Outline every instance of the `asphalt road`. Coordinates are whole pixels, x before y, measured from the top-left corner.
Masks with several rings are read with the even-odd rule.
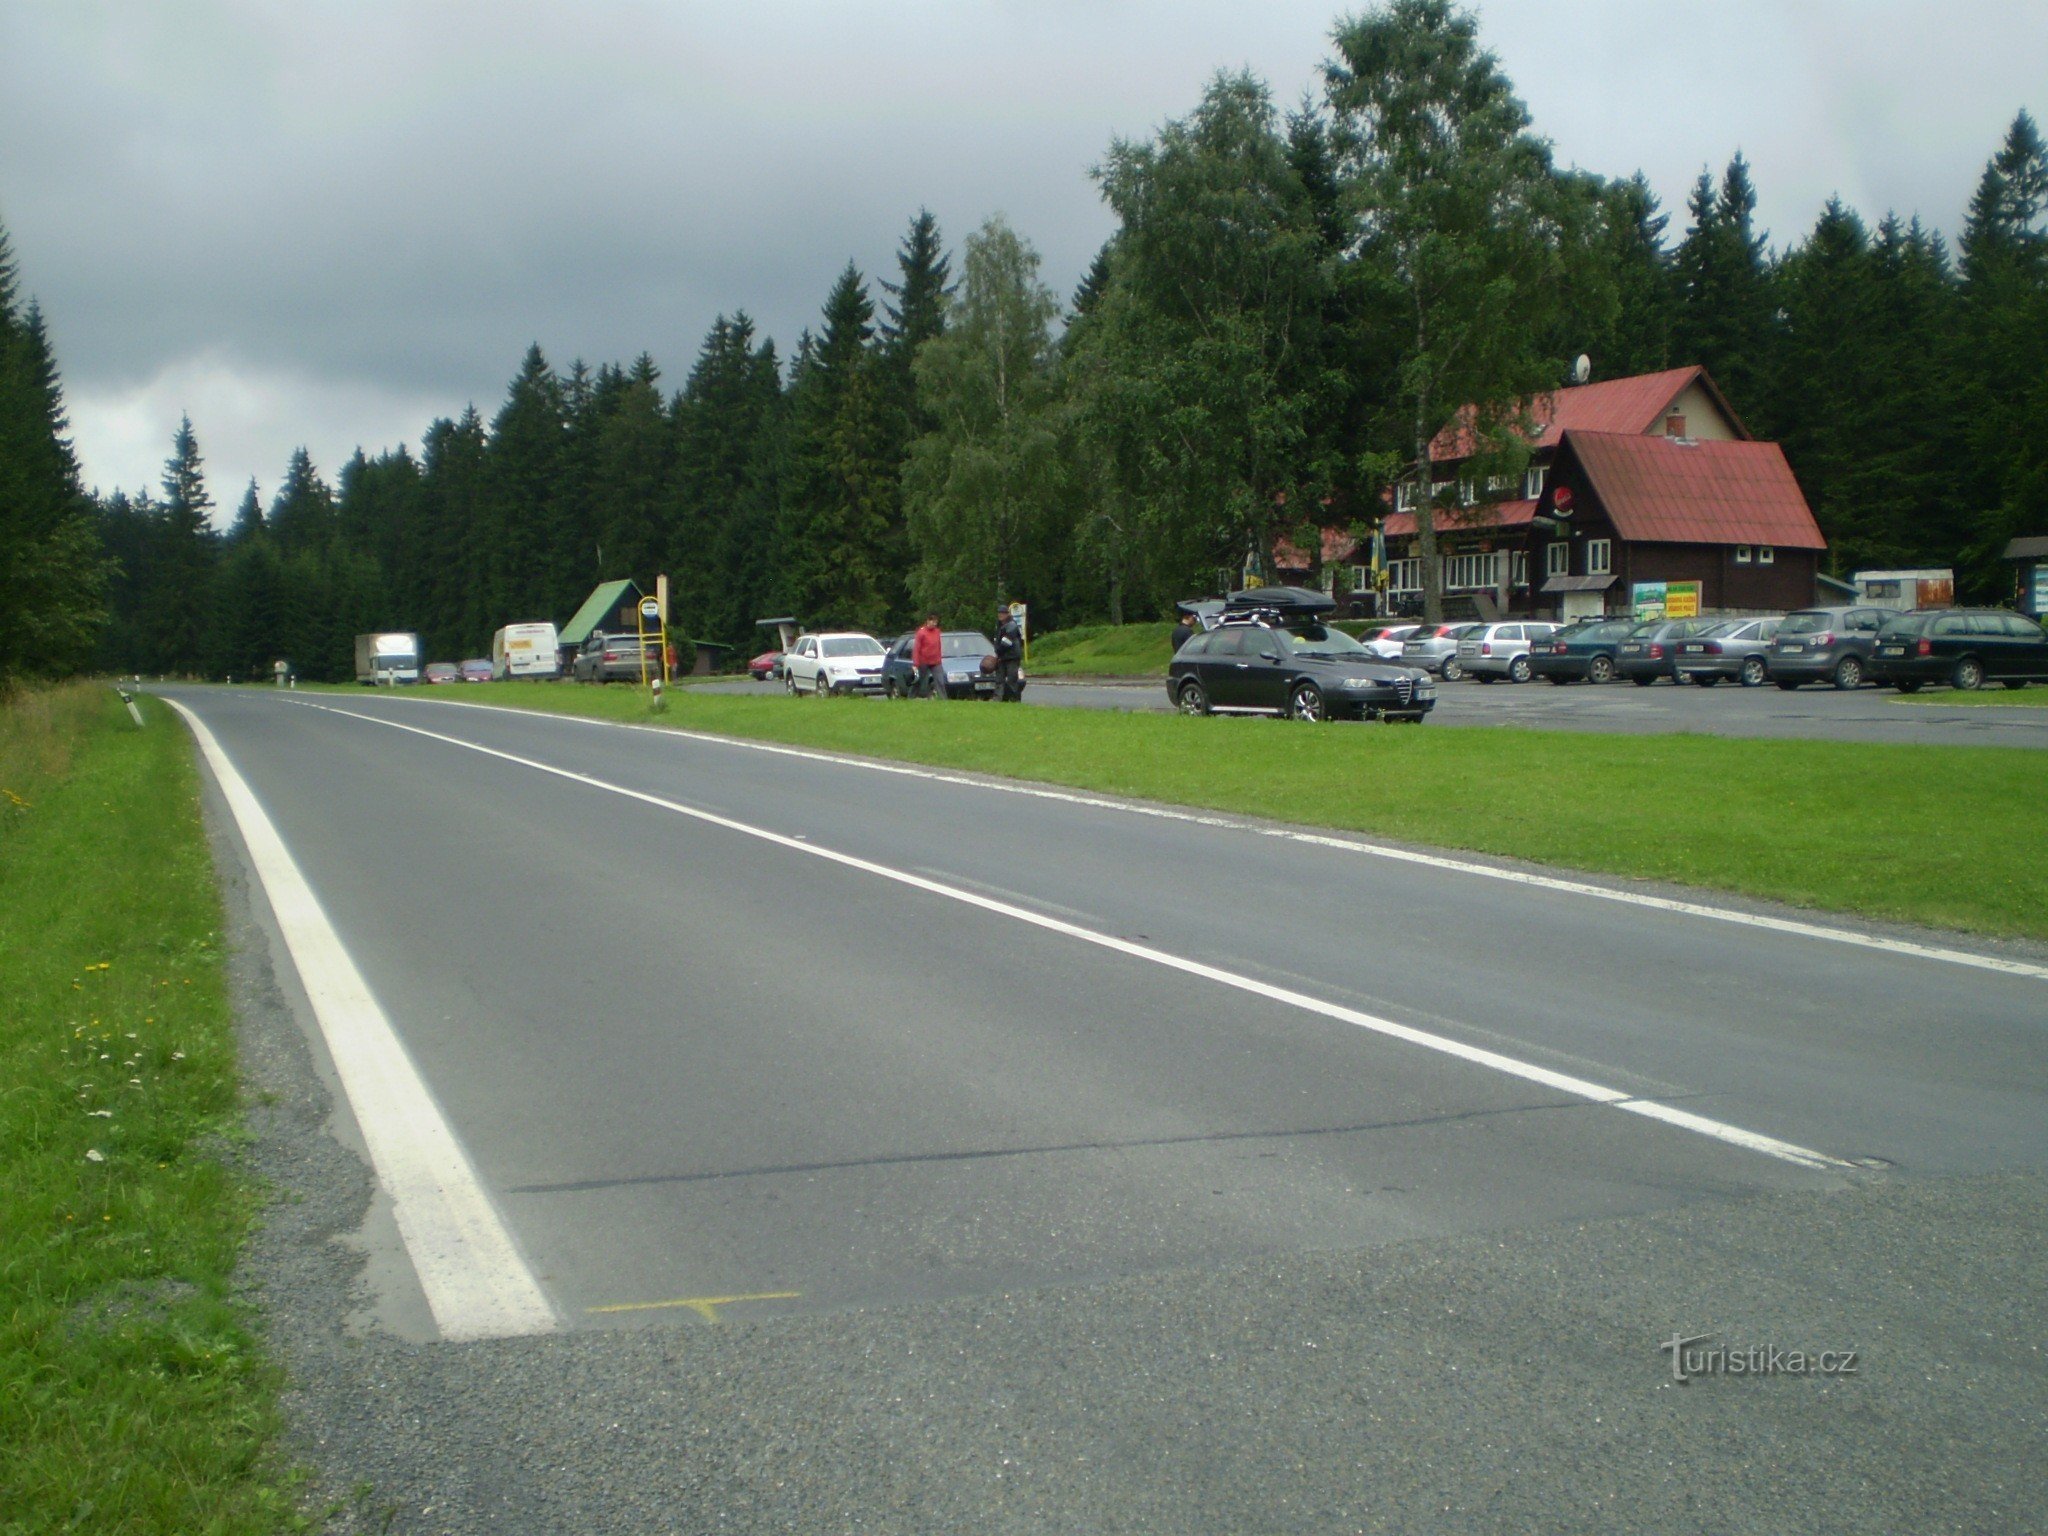
[[[554,1336],[438,1344],[338,1103],[332,1136],[317,1111],[334,1086],[259,897],[230,905],[259,1074],[282,1106],[263,1136],[284,1183],[308,1185],[260,1259],[293,1376],[299,1438],[333,1489],[372,1485],[343,1521],[398,1530],[1100,1530],[2025,1528],[2048,1406],[2042,1350],[2047,979],[1728,920],[1546,889],[1207,818],[1174,818],[721,742],[412,699],[181,692],[269,814],[423,1076],[562,1322]],[[1660,1339],[1712,1332],[1720,1343],[1862,1351],[1856,1376],[1674,1381]]]
[[[1468,679],[1439,687],[1439,702],[1427,723],[1440,727],[1506,727],[1624,733],[1690,732],[1744,737],[1936,744],[2048,747],[2048,707],[1946,706],[1939,691],[1909,705],[1892,691],[1868,688],[1845,694],[1815,685],[1788,692],[1772,687],[1745,689],[1729,683],[1712,689],[1658,683],[1646,688],[1629,685],[1484,684]],[[1036,678],[1026,688],[1026,702],[1043,706],[1159,712],[1171,708],[1162,682],[1094,682]],[[767,685],[739,680],[692,686],[743,694],[769,692]]]

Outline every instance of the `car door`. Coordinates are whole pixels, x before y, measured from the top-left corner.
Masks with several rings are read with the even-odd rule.
[[[1239,694],[1237,702],[1241,707],[1280,711],[1287,708],[1296,666],[1288,638],[1281,631],[1259,628],[1247,630],[1237,675]]]
[[[1213,706],[1241,707],[1246,691],[1246,676],[1251,666],[1245,649],[1255,630],[1248,626],[1231,625],[1215,630],[1195,663],[1197,672]]]
[[[785,661],[785,674],[793,686],[808,689],[814,683],[817,671],[817,640],[813,637],[804,637],[799,640]]]
[[[2023,615],[2007,613],[2000,616],[2010,636],[2014,652],[2014,669],[2009,675],[2012,679],[2048,680],[2048,633],[2044,633],[2043,627]]]

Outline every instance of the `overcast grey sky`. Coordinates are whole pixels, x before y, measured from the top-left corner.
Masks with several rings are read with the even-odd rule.
[[[910,216],[928,205],[951,247],[996,211],[1040,248],[1048,282],[1069,293],[1112,225],[1087,174],[1114,135],[1140,137],[1191,109],[1215,69],[1249,66],[1286,106],[1315,84],[1342,3],[1128,0],[764,0],[719,6],[679,0],[403,0],[0,0],[0,208],[28,289],[46,309],[88,482],[154,489],[181,411],[192,414],[223,521],[252,475],[267,499],[298,444],[330,478],[354,447],[416,446],[426,423],[472,402],[489,419],[531,340],[556,363],[623,361],[646,349],[678,388],[713,317],[744,308],[786,352],[847,260],[885,277]],[[1615,177],[1644,169],[1680,234],[1691,181],[1740,149],[1753,164],[1762,221],[1776,245],[1797,240],[1833,192],[1871,219],[1897,208],[1953,234],[1974,184],[2018,108],[2048,114],[2048,5],[2041,0],[1494,0],[1480,7],[1482,31],[1562,161]]]

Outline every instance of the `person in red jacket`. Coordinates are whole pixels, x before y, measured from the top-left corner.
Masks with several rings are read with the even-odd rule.
[[[933,697],[935,689],[942,693],[944,686],[941,670],[943,638],[937,614],[930,614],[914,635],[911,656],[914,670],[912,692],[915,697]]]

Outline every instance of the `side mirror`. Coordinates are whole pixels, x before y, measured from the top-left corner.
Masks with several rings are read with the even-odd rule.
[[[1259,652],[1260,659],[1273,663],[1277,663],[1282,659],[1277,651],[1268,649]]]

